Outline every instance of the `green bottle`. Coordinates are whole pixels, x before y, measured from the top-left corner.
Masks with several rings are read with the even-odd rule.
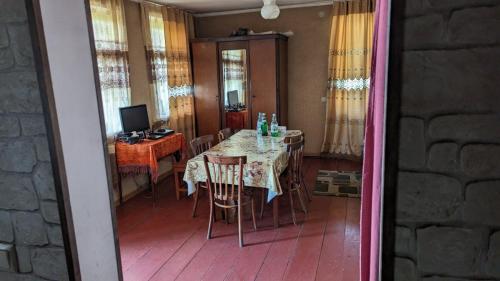
[[[268,125],[266,115],[265,113],[262,113],[262,119],[261,126],[262,136],[268,136]]]
[[[272,138],[273,137],[277,137],[279,136],[279,132],[278,127],[277,117],[275,113],[272,114],[272,119],[270,128]]]

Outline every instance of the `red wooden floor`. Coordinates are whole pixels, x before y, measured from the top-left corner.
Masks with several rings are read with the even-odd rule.
[[[297,213],[302,223],[298,226],[292,225],[289,209],[286,200],[280,200],[280,229],[273,228],[271,205],[267,206],[263,219],[258,222],[258,231],[254,233],[249,219],[245,221],[244,248],[238,248],[237,225],[216,221],[213,232],[214,239],[206,240],[206,233],[208,222],[208,209],[207,196],[203,196],[198,209],[198,217],[191,218],[192,199],[185,198],[179,201],[174,200],[173,179],[166,179],[161,185],[162,192],[159,207],[153,208],[150,199],[141,194],[130,200],[117,210],[122,267],[125,281],[140,280],[153,280],[157,281],[178,280],[292,280],[306,281],[311,280],[352,281],[358,280],[359,236],[359,222],[360,200],[351,198],[314,196],[308,206],[309,212],[307,216]],[[351,162],[343,161],[312,159],[307,158],[304,163],[307,186],[312,189],[318,169],[337,170],[359,170],[359,165]]]

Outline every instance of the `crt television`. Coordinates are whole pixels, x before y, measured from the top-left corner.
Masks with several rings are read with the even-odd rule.
[[[146,104],[139,105],[119,108],[122,126],[124,132],[143,131],[149,130],[150,127]]]

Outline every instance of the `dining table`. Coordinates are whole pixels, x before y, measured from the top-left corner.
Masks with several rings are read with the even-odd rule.
[[[291,137],[303,134],[300,130],[288,130],[276,137],[259,135],[256,130],[249,130],[245,129],[240,131],[206,151],[188,160],[187,162],[183,180],[187,183],[189,195],[196,192],[197,182],[206,182],[207,178],[207,174],[205,170],[203,155],[232,156],[247,156],[247,162],[244,167],[243,176],[243,180],[245,187],[261,188],[267,190],[267,201],[273,203],[273,219],[275,228],[279,226],[279,198],[283,193],[279,178],[286,168],[288,163],[288,159],[287,146],[284,142],[285,137]],[[213,171],[210,171],[213,179]]]

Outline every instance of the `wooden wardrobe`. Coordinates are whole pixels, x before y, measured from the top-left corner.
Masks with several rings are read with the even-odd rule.
[[[193,39],[191,43],[197,133],[198,136],[210,134],[216,136],[219,130],[226,127],[234,129],[255,129],[258,112],[265,112],[269,123],[273,112],[277,114],[279,124],[286,126],[288,121],[287,80],[287,37],[280,35],[254,35],[238,37]],[[231,60],[236,57],[238,59],[236,64]]]

